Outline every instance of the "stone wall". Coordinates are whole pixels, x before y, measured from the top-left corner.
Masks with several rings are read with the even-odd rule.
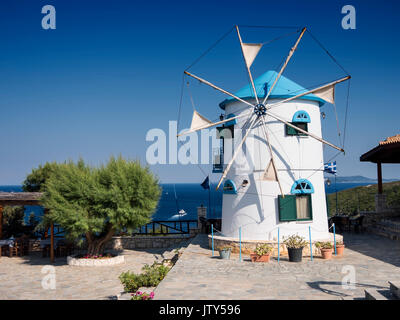
[[[271,245],[273,248],[272,256],[278,256],[278,241],[245,240],[242,240],[241,245],[241,250],[243,254],[249,254],[253,252],[258,244],[266,243]],[[237,238],[231,238],[218,236],[214,236],[214,249],[217,250],[224,247],[230,247],[233,253],[239,253],[239,242]],[[318,248],[316,248],[315,243],[319,241],[330,241],[333,245],[333,234],[330,234],[330,238],[323,240],[313,241],[312,244],[313,255],[319,255],[320,253]],[[281,242],[279,245],[279,254],[284,256],[288,254],[286,246]],[[309,244],[303,248],[303,256],[310,256],[310,248]],[[343,241],[343,236],[336,233],[336,241]],[[212,248],[212,239],[211,235],[208,236],[209,244],[209,248]]]
[[[189,234],[178,235],[152,236],[151,235],[129,236],[113,237],[111,241],[106,245],[106,249],[120,250],[125,249],[136,249],[159,248],[167,248],[189,239],[193,237],[197,233],[193,233]]]

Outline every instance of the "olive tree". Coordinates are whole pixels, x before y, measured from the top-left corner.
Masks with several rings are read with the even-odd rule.
[[[77,163],[69,162],[53,165],[42,189],[44,194],[41,200],[42,205],[49,210],[41,224],[47,225],[51,222],[58,224],[64,229],[67,238],[80,241],[83,234],[88,242],[88,255],[97,255],[103,252],[104,246],[118,230],[132,230],[149,222],[151,217],[157,206],[161,192],[157,179],[150,171],[148,167],[142,167],[139,161],[128,161],[120,157],[116,158],[112,157],[108,163],[99,167],[93,167],[86,164],[81,159]]]

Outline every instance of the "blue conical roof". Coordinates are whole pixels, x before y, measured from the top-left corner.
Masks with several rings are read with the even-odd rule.
[[[292,97],[302,93],[308,91],[308,90],[291,80],[283,76],[281,76],[270,94],[269,98],[274,99],[272,98],[284,99]],[[269,89],[273,84],[278,74],[276,71],[267,71],[258,78],[254,80],[257,96],[261,99],[265,97]],[[250,99],[254,98],[253,90],[250,84],[248,84],[235,93],[236,96],[243,99]],[[319,106],[322,106],[326,101],[312,94],[306,94],[298,99],[310,100],[319,102]],[[229,98],[220,103],[219,106],[223,109],[225,109],[225,106],[231,102],[236,101],[237,100],[233,98]]]

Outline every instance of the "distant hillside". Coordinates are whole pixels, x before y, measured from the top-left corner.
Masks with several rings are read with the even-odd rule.
[[[361,176],[337,176],[336,179],[337,183],[377,183],[377,179],[373,179]],[[389,182],[396,181],[396,179],[383,179],[384,182]],[[326,176],[329,178],[329,175]]]
[[[377,184],[372,184],[367,186],[362,186],[349,189],[338,192],[338,213],[351,214],[356,213],[359,211],[371,211],[375,210],[375,195],[377,192]],[[400,207],[400,181],[394,181],[394,182],[383,183],[383,193],[387,195],[387,205],[395,207]],[[328,207],[329,215],[336,213],[336,193],[328,194]]]

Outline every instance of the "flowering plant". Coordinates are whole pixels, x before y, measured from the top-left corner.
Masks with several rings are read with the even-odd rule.
[[[329,242],[318,242],[315,244],[317,248],[322,249],[332,249],[333,247],[333,245]]]
[[[138,291],[135,293],[130,294],[132,295],[131,301],[132,300],[152,300],[154,297],[154,292],[149,293],[151,294],[144,292]]]
[[[308,244],[307,243],[304,238],[298,235],[292,235],[290,236],[284,240],[284,244],[285,244],[287,248],[294,249],[299,249],[304,247]]]
[[[255,249],[254,252],[259,256],[267,255],[271,253],[273,248],[268,244],[258,244]]]

